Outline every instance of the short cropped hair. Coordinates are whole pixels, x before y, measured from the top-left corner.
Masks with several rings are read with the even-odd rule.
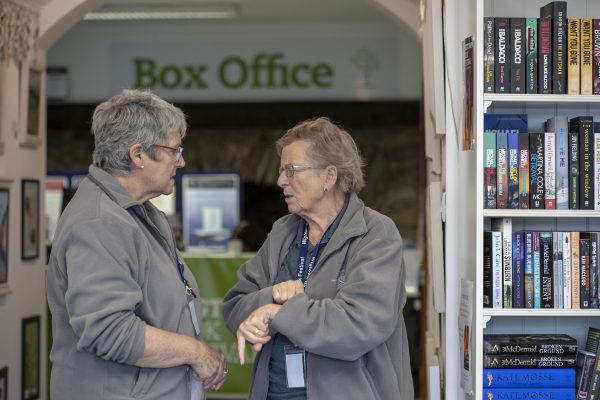
[[[186,136],[187,125],[184,114],[180,109],[156,95],[148,91],[136,90],[124,90],[96,107],[93,115],[91,132],[94,136],[95,146],[93,154],[93,164],[101,169],[121,175],[129,175],[131,168],[131,160],[129,154],[129,150],[133,144],[141,144],[152,159],[156,159],[156,149],[153,144],[166,144],[175,131],[182,139]]]
[[[284,147],[297,141],[304,140],[311,142],[305,154],[315,167],[322,168],[332,165],[338,169],[338,186],[344,192],[360,192],[365,186],[363,167],[365,163],[354,140],[350,134],[323,116],[318,118],[303,121],[287,131],[276,143],[277,152],[280,157]]]

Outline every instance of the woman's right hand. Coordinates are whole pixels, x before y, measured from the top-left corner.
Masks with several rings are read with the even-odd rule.
[[[195,378],[201,381],[205,388],[211,388],[217,390],[221,387],[225,380],[228,372],[227,365],[224,354],[211,347],[203,341],[200,341],[198,355],[190,365],[192,369]]]
[[[273,299],[276,304],[284,304],[288,300],[297,294],[304,293],[304,286],[301,280],[289,280],[277,284],[272,287],[272,293]]]

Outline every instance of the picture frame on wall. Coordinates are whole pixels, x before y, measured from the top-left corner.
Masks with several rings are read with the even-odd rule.
[[[8,284],[8,256],[9,218],[9,204],[10,196],[9,189],[7,188],[0,187],[0,287],[4,286]]]
[[[21,217],[22,237],[21,236],[22,259],[36,259],[39,255],[39,239],[40,235],[39,228],[39,210],[40,206],[39,201],[40,197],[39,180],[29,179],[22,179]]]
[[[8,367],[6,366],[0,369],[0,400],[7,400],[8,398]]]
[[[44,82],[46,74],[45,70],[38,61],[30,63],[25,62],[21,63],[20,74],[19,120],[16,128],[19,133],[19,137],[20,145],[34,148],[42,143],[43,132],[45,117],[45,86]]]
[[[40,332],[40,316],[38,315],[22,319],[22,400],[31,400],[38,399],[40,395],[40,347],[41,343]]]
[[[29,68],[29,78],[27,98],[27,126],[26,130],[27,136],[36,139],[40,139],[40,116],[41,100],[42,70],[35,68]]]

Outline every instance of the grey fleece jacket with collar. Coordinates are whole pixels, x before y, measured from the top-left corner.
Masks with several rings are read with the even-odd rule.
[[[53,321],[51,396],[53,400],[74,399],[190,399],[189,383],[191,378],[188,366],[158,369],[137,367],[133,365],[144,352],[146,324],[162,329],[196,337],[187,302],[187,297],[176,261],[177,256],[183,262],[176,249],[173,235],[164,215],[149,202],[142,204],[133,199],[113,177],[101,169],[91,166],[89,176],[83,181],[59,221],[48,266],[47,295]],[[184,275],[198,294],[198,289],[191,271],[185,268]],[[198,306],[197,315],[201,322],[201,311]]]
[[[352,194],[346,212],[333,236],[321,253],[303,294],[296,295],[284,304],[272,322],[272,329],[288,337],[293,342],[307,351],[307,400],[351,399],[362,400],[413,400],[414,394],[410,368],[408,344],[402,311],[406,301],[404,264],[402,254],[402,240],[393,222],[387,217],[365,206],[356,194]],[[238,274],[238,282],[225,296],[223,311],[228,328],[235,333],[240,323],[256,308],[272,302],[272,284],[294,238],[300,218],[295,215],[288,215],[275,222],[271,232],[256,256],[240,267]],[[262,400],[266,398],[268,387],[268,369],[271,347],[270,341],[255,358],[249,400]]]

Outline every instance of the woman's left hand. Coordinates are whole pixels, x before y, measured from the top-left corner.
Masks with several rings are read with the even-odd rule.
[[[263,345],[267,343],[271,338],[269,331],[270,323],[282,306],[275,304],[268,304],[258,308],[247,317],[239,326],[236,333],[238,344],[238,353],[241,365],[243,365],[245,361],[245,345],[246,341],[252,344],[256,351],[260,351]]]

